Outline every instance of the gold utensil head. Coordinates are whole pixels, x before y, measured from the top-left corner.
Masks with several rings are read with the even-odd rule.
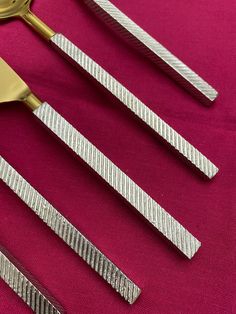
[[[29,11],[29,7],[32,1],[33,0],[0,0],[0,19],[5,19],[16,16],[22,16],[28,12]]]
[[[0,59],[0,103],[6,102],[17,101],[25,101],[25,100],[31,92],[29,88],[26,84],[10,66],[1,58]]]

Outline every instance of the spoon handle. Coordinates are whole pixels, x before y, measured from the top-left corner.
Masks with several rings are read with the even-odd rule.
[[[15,169],[0,156],[0,177],[10,189],[16,193],[20,199],[32,209],[38,217],[42,220],[77,254],[94,270],[107,282],[127,301],[131,304],[135,302],[141,292],[141,290],[114,264],[100,251],[75,227],[55,208],[18,173]]]
[[[44,38],[49,41],[51,37],[55,35],[55,32],[47,25],[40,19],[29,10],[25,14],[21,15],[21,18],[35,30]]]
[[[65,312],[60,305],[48,293],[39,283],[20,266],[19,262],[14,258],[0,245],[0,276],[11,289],[37,314],[43,313],[46,314],[61,314]]]
[[[108,0],[84,0],[85,3],[107,24],[116,31],[127,41],[143,53],[174,79],[201,100],[203,103],[210,104],[215,100],[218,94],[216,90],[211,86],[197,74],[162,45],[139,26]]]
[[[114,189],[122,196],[142,215],[157,229],[181,251],[189,258],[192,258],[202,244],[177,221],[169,214],[146,193],[99,150],[70,124],[47,103],[43,103],[40,107],[33,111],[34,115],[40,119],[44,124],[87,164]]]
[[[74,63],[90,75],[117,98],[129,109],[144,122],[162,138],[204,174],[209,178],[214,177],[218,171],[218,168],[206,157],[165,122],[134,95],[113,77],[87,55],[61,34],[56,34],[51,39],[54,45]]]

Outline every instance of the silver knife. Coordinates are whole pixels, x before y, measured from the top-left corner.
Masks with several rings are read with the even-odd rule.
[[[168,213],[153,199],[145,192],[87,139],[68,122],[47,103],[42,101],[30,91],[29,87],[25,83],[3,59],[0,59],[0,70],[3,74],[0,78],[0,102],[13,101],[23,101],[33,112],[33,114],[72,150],[102,178],[122,196],[142,215],[181,251],[189,258],[192,258],[202,244],[176,220]]]
[[[0,276],[11,289],[37,314],[61,314],[65,312],[59,303],[50,295],[46,289],[39,284],[33,277],[33,276],[26,271],[20,264],[4,247],[0,245]]]
[[[36,17],[29,9],[30,1],[19,0],[17,1],[7,2],[0,6],[0,19],[5,19],[11,17],[19,16],[37,31],[70,61],[77,66],[82,69],[92,77],[119,100],[129,109],[159,135],[163,139],[189,161],[197,168],[208,177],[211,178],[218,172],[218,168],[198,150],[187,141],[171,127],[166,123],[156,114],[151,110],[126,88],[100,66],[92,59],[61,34],[56,33]]]
[[[0,155],[0,178],[10,189],[16,193],[21,200],[33,210],[35,214],[49,226],[59,237],[94,270],[107,282],[127,301],[132,305],[136,300],[141,292],[140,288],[136,285],[111,261],[98,249],[74,226],[51,204],[35,189]]]
[[[216,90],[197,74],[155,39],[139,26],[108,0],[83,0],[103,21],[120,34],[127,41],[143,52],[146,56],[156,63],[163,70],[179,83],[180,83],[189,91],[199,98],[203,103],[210,104],[216,99],[218,94]]]

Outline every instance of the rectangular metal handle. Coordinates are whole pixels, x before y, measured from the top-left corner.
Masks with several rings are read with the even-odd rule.
[[[181,251],[189,258],[192,258],[199,248],[201,243],[155,201],[110,160],[58,113],[47,103],[43,103],[39,108],[33,111],[34,115],[38,118],[73,151],[123,197],[142,215],[157,229]]]
[[[59,304],[53,297],[49,295],[45,288],[38,284],[38,282],[30,275],[26,273],[26,272],[16,259],[11,256],[7,250],[0,245],[0,276],[5,282],[36,314],[44,313],[45,314],[61,314],[65,313],[63,309]]]
[[[163,139],[183,156],[204,174],[210,178],[214,177],[218,171],[218,168],[206,157],[165,122],[134,95],[92,59],[61,34],[55,34],[51,39],[52,43],[75,64],[81,68],[91,76],[104,87],[122,103],[144,122],[152,129]]]
[[[216,98],[218,94],[216,90],[197,74],[155,39],[151,36],[132,20],[108,0],[84,0],[85,3],[107,24],[113,29],[120,34],[122,38],[123,38],[138,49],[161,68],[164,71],[179,83],[201,100],[204,104],[211,104]]]
[[[132,305],[136,300],[141,292],[138,286],[131,281],[124,273],[97,248],[74,226],[36,190],[5,160],[0,155],[0,177],[10,189],[14,191],[23,202],[29,206],[39,218],[45,222],[66,244],[72,248],[74,252],[80,256],[85,262],[107,282],[127,301]]]

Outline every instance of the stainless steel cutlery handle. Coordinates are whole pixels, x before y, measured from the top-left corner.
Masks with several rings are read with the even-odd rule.
[[[146,193],[111,161],[79,132],[61,116],[47,103],[43,103],[40,107],[33,112],[41,121],[84,161],[96,172],[112,187],[132,205],[154,226],[168,239],[189,258],[192,258],[202,244],[177,221],[169,214]]]
[[[53,301],[53,298],[49,297],[48,293],[43,292],[43,289],[37,284],[31,278],[13,262],[11,257],[9,257],[9,253],[7,252],[0,245],[0,276],[13,291],[37,314],[60,314],[65,313],[63,309]]]
[[[160,66],[163,70],[188,89],[205,103],[212,103],[218,95],[217,91],[179,59],[175,56],[155,39],[151,36],[133,21],[108,0],[83,0],[96,14],[100,16],[103,21],[121,34],[123,38],[127,40],[137,48],[139,49],[153,61]]]
[[[133,283],[122,271],[99,250],[75,227],[38,192],[9,164],[0,156],[0,177],[37,215],[66,243],[94,270],[106,281],[127,301],[131,304],[135,302],[141,292],[138,286]]]
[[[94,61],[77,47],[61,34],[55,34],[51,40],[54,44],[59,49],[78,65],[93,77],[97,81],[123,103],[128,108],[157,133],[157,134],[174,148],[197,168],[208,177],[211,178],[218,172],[218,168],[206,157],[172,128],[166,123],[135,96],[113,77]]]

